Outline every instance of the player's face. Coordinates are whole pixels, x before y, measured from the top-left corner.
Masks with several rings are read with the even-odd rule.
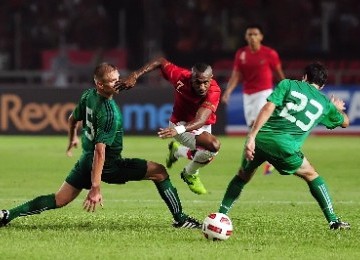
[[[250,28],[246,30],[245,38],[246,40],[249,45],[254,46],[260,45],[261,41],[263,40],[263,36],[259,29],[255,28]]]
[[[193,73],[191,81],[192,82],[192,86],[195,92],[200,96],[205,96],[210,86],[211,79],[212,77],[207,74],[203,73]]]
[[[115,85],[118,80],[119,80],[120,76],[118,71],[117,70],[113,70],[115,71],[110,72],[106,75],[105,76],[103,81],[101,82],[100,83],[103,92],[108,95],[111,95],[115,93],[118,93],[119,91],[115,89]]]

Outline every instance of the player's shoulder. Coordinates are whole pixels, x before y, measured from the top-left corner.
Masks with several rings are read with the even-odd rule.
[[[261,45],[261,47],[262,51],[270,54],[278,54],[276,50],[273,48],[266,45]]]
[[[275,49],[267,45],[261,45],[261,47],[263,50],[270,51],[277,51]]]
[[[236,54],[234,54],[238,56],[242,53],[248,51],[249,47],[248,49],[248,46],[244,46],[242,47],[241,47],[236,50]]]
[[[177,65],[169,61],[166,64],[165,68],[167,69],[174,70],[174,69],[178,70],[182,72],[190,72],[190,70],[179,65]]]
[[[290,85],[292,81],[296,81],[297,80],[288,79],[284,79],[282,80],[277,84],[280,85]]]
[[[169,74],[169,77],[179,77],[185,79],[185,78],[189,78],[191,75],[191,71],[188,69],[180,66],[173,63],[169,62],[165,68],[164,66],[164,70]]]
[[[215,79],[212,79],[210,83],[210,90],[216,92],[221,92],[221,89],[218,83]]]
[[[81,99],[87,99],[87,98],[95,93],[96,93],[96,89],[94,88],[91,88],[84,90],[81,95]]]
[[[289,79],[287,78],[280,81],[280,83],[286,84],[290,84],[292,82],[298,82],[300,81],[293,79]]]
[[[287,89],[289,89],[294,85],[298,84],[299,81],[290,79],[284,79],[280,81],[276,86],[276,88]]]

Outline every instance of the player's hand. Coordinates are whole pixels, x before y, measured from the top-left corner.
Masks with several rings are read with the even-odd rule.
[[[254,159],[255,149],[255,139],[251,137],[249,137],[246,143],[245,148],[245,156],[248,161],[252,161]]]
[[[338,110],[343,111],[346,109],[345,104],[345,102],[344,101],[340,99],[335,97],[336,96],[332,95],[330,101],[331,99],[331,101],[335,106]]]
[[[136,83],[137,79],[137,74],[134,72],[127,77],[120,80],[116,82],[114,87],[117,91],[128,90],[134,87]]]
[[[121,79],[117,81],[117,83],[116,81],[114,86],[113,88],[117,91],[121,91],[130,89],[131,87],[127,85],[124,79]]]
[[[178,134],[174,127],[173,129],[172,127],[170,128],[160,128],[160,129],[157,134],[158,134],[159,137],[163,139],[175,137]]]
[[[77,148],[79,143],[79,139],[76,135],[69,143],[66,151],[66,155],[69,157],[72,157],[73,154],[72,151],[73,148]]]
[[[88,212],[94,212],[96,209],[96,205],[99,203],[101,207],[103,207],[101,191],[100,193],[100,187],[91,187],[83,203],[83,209],[87,211]]]

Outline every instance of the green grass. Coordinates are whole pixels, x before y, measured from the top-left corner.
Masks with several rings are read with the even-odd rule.
[[[312,136],[307,140],[304,150],[307,157],[326,180],[333,198],[336,212],[353,226],[349,231],[330,231],[320,210],[308,191],[307,185],[299,178],[274,174],[263,176],[260,171],[244,190],[241,197],[230,213],[234,226],[234,234],[226,242],[216,242],[206,241],[199,230],[178,230],[171,227],[172,218],[151,181],[134,182],[119,186],[103,184],[104,208],[92,214],[82,211],[82,202],[85,196],[85,191],[71,204],[65,208],[45,212],[40,215],[15,219],[10,225],[0,229],[0,259],[7,259],[338,259],[360,259],[359,243],[360,189],[359,173],[360,165],[360,137],[320,137]],[[37,195],[55,192],[80,154],[79,149],[73,158],[66,158],[65,153],[67,142],[66,137],[20,137],[0,136],[0,208],[10,208]],[[240,137],[221,137],[222,148],[216,159],[201,171],[201,177],[210,194],[199,196],[193,194],[179,178],[179,173],[187,161],[181,159],[170,172],[172,181],[177,188],[186,212],[201,220],[209,213],[216,211],[229,181],[237,171],[244,139]],[[124,157],[140,157],[159,162],[164,162],[167,142],[153,137],[130,137],[125,137]]]

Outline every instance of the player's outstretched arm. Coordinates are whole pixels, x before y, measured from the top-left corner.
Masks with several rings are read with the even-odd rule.
[[[195,118],[191,121],[190,121],[185,124],[187,132],[188,131],[190,131],[198,129],[204,126],[206,122],[211,115],[212,114],[212,110],[208,108],[202,107],[200,107],[196,113]]]
[[[275,104],[271,102],[268,102],[263,106],[254,122],[254,123],[251,129],[248,134],[248,137],[255,138],[257,134],[261,128],[268,120],[275,109],[276,108]]]
[[[149,62],[139,69],[129,74],[130,75],[126,78],[121,80],[120,79],[116,85],[116,89],[120,91],[123,90],[127,90],[134,87],[139,77],[158,68],[160,68],[164,66],[170,62],[165,59],[166,58],[160,57]]]
[[[163,57],[161,57],[156,59],[155,59],[144,65],[144,66],[137,70],[132,73],[132,77],[134,77],[137,79],[141,76],[156,69],[166,66],[166,65],[170,62]]]
[[[180,125],[173,127],[164,128],[160,128],[157,134],[162,139],[175,137],[176,135],[201,128],[205,123],[212,113],[210,109],[202,107],[200,107],[196,114],[194,120],[190,121],[183,125]]]
[[[284,79],[285,79],[285,75],[282,69],[282,68],[281,64],[280,64],[276,66],[275,69],[275,76],[278,81],[279,82]]]
[[[99,203],[102,207],[102,195],[100,190],[101,178],[102,173],[105,160],[105,151],[106,145],[102,143],[96,143],[94,153],[91,174],[91,187],[83,203],[83,209],[89,212],[94,212],[96,209],[96,205]]]
[[[275,109],[276,108],[275,104],[271,102],[267,102],[263,107],[257,117],[248,135],[247,141],[245,147],[245,155],[247,160],[253,160],[255,151],[255,139],[257,134],[261,128],[268,120]]]
[[[236,87],[239,81],[241,81],[241,73],[235,70],[233,70],[230,78],[228,83],[221,100],[223,103],[228,104],[229,99],[231,94]]]
[[[69,141],[68,146],[66,151],[66,155],[70,157],[72,156],[72,148],[77,148],[78,144],[79,144],[79,140],[77,135],[78,121],[75,120],[72,114],[71,114],[68,120],[68,124],[69,128],[68,133],[68,139]]]
[[[345,128],[349,126],[350,121],[348,115],[344,112],[346,108],[345,106],[345,102],[341,99],[337,98],[333,95],[332,95],[330,100],[335,106],[340,113],[342,113],[343,117],[344,117],[344,121],[341,126],[341,127]]]

